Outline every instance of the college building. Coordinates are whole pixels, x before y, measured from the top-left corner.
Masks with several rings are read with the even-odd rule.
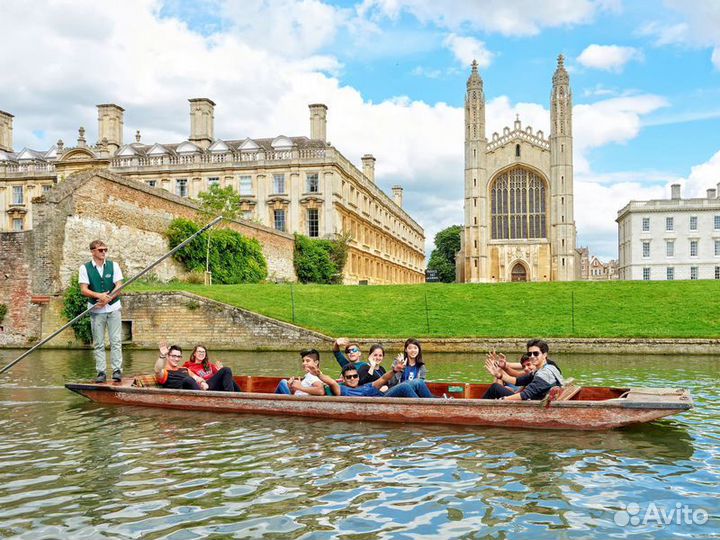
[[[394,186],[390,197],[375,184],[375,158],[369,154],[363,155],[361,171],[326,140],[328,108],[322,104],[310,105],[310,137],[280,135],[269,138],[218,139],[214,131],[215,103],[207,98],[190,99],[190,128],[187,140],[170,143],[143,143],[139,130],[129,144],[124,139],[124,109],[116,104],[98,104],[98,143],[88,145],[84,128],[80,128],[75,146],[67,147],[61,139],[50,150],[38,151],[27,148],[17,152],[13,150],[13,115],[0,110],[0,231],[22,231],[32,228],[32,199],[45,193],[73,173],[90,168],[107,168],[110,172],[183,197],[194,198],[211,186],[232,187],[240,194],[242,218],[287,233],[299,233],[315,238],[334,238],[343,233],[351,236],[344,283],[415,283],[424,281],[424,230],[403,208],[403,187]]]
[[[486,139],[484,87],[475,61],[466,85],[465,114],[464,228],[461,238],[461,248],[456,258],[457,282],[566,281],[578,279],[579,255],[576,249],[576,228],[574,219],[573,174],[572,96],[569,77],[561,54],[553,77],[550,104],[551,129],[548,138],[542,131],[523,126],[517,117],[512,128],[506,126],[501,134],[493,133],[490,139]]]
[[[720,279],[720,182],[716,188],[707,189],[705,198],[681,198],[681,184],[672,184],[670,199],[660,199],[645,201],[632,201],[619,211],[616,221],[618,225],[619,279],[635,280]]]

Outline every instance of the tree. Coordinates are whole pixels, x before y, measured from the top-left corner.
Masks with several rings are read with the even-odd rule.
[[[299,234],[295,234],[294,264],[297,278],[302,283],[342,284],[343,272],[347,259],[349,240],[349,235],[344,233],[332,240],[320,239],[312,239]]]
[[[232,220],[237,218],[240,208],[241,199],[239,194],[230,186],[223,188],[216,184],[211,186],[207,191],[199,193],[200,205],[200,211],[203,217],[203,226],[217,217],[222,216],[226,219]],[[212,232],[212,227],[207,233],[206,266],[205,270],[206,274],[206,279],[209,279],[210,273],[210,248]]]
[[[436,271],[441,281],[450,283],[455,281],[456,273],[455,256],[461,246],[460,237],[463,226],[455,225],[442,230],[435,235],[435,248],[432,253],[428,265],[428,269]]]

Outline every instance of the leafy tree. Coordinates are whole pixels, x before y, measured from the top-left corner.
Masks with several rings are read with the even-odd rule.
[[[317,239],[312,239],[300,234],[295,234],[294,263],[295,269],[299,282],[304,283],[337,284],[342,283],[344,268],[347,260],[349,236],[344,234],[333,240]]]
[[[435,270],[438,274],[441,281],[449,283],[454,282],[456,269],[455,260],[455,256],[460,248],[460,237],[463,226],[455,225],[442,230],[435,235],[435,248],[432,253],[428,265],[428,269]]]
[[[208,238],[204,235],[197,237],[186,246],[175,254],[174,258],[182,263],[190,271],[201,271],[205,268],[211,268],[216,282],[222,284],[255,283],[262,281],[267,277],[267,263],[264,257],[260,243],[255,239],[250,239],[235,231],[228,229],[221,229],[214,232],[212,244],[208,248]],[[173,220],[167,232],[171,248],[178,245],[201,228],[198,224],[190,220],[180,218]]]
[[[226,219],[236,219],[240,210],[241,196],[230,186],[222,188],[217,185],[212,185],[207,191],[202,192],[198,195],[200,202],[200,211],[203,217],[203,226],[217,217],[222,216]],[[205,271],[210,273],[210,247],[213,230],[212,228],[205,233],[207,235],[206,252],[206,260]]]
[[[70,287],[65,292],[63,300],[63,307],[62,314],[68,321],[73,319],[86,310],[88,306],[88,299],[82,295],[77,275],[73,275]],[[73,323],[72,327],[77,338],[82,342],[86,344],[92,343],[92,334],[89,314]]]

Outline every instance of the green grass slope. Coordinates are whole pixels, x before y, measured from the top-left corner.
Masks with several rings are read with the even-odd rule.
[[[178,283],[166,284],[135,284],[130,289],[136,291],[164,291],[183,290],[322,332],[330,336],[381,337],[523,337],[532,336],[555,337],[672,338],[720,338],[720,281],[687,281],[639,282],[604,282],[471,284],[427,284],[386,286],[278,285],[273,284],[204,286]]]

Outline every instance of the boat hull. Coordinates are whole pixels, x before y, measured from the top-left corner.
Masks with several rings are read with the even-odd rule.
[[[79,384],[66,384],[69,389],[97,403],[213,412],[311,417],[348,421],[380,421],[406,423],[509,427],[543,429],[604,430],[653,421],[692,408],[692,399],[687,391],[677,390],[672,394],[662,394],[662,399],[642,388],[636,396],[630,389],[624,397],[595,401],[585,400],[554,402],[545,405],[535,401],[508,401],[473,399],[418,399],[406,398],[317,396],[288,396],[269,393],[241,392],[236,393],[164,389],[155,387],[139,388],[124,384]]]

